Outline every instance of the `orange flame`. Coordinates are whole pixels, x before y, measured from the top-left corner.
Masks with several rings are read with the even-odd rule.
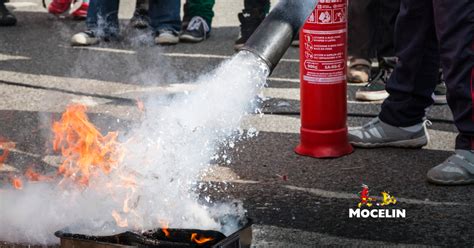
[[[201,244],[203,244],[213,240],[213,238],[209,237],[198,237],[200,236],[196,233],[192,233],[191,237],[191,241],[196,243],[200,245]]]
[[[40,174],[36,172],[31,168],[28,168],[25,172],[25,177],[30,181],[46,181],[54,179],[51,177],[45,176]]]
[[[117,226],[122,227],[127,227],[128,225],[128,220],[126,218],[122,218],[118,212],[114,210],[112,211],[112,215],[116,222]]]
[[[13,187],[18,190],[21,190],[23,188],[23,184],[21,180],[17,178],[12,178],[11,180],[13,181],[11,182]]]
[[[0,167],[2,167],[8,156],[11,148],[12,149],[15,148],[15,143],[11,142],[4,138],[0,137],[0,149],[3,150],[0,156]]]
[[[78,182],[83,185],[88,185],[90,175],[98,169],[107,174],[120,162],[122,155],[121,147],[117,140],[118,132],[110,132],[104,137],[93,124],[89,120],[86,114],[86,107],[83,105],[70,105],[62,115],[60,121],[53,123],[53,131],[54,135],[53,148],[56,151],[60,151],[65,159],[58,169],[59,174],[63,174],[66,177],[74,179],[79,176]]]
[[[169,229],[169,223],[166,221],[161,220],[158,222],[160,222],[162,230],[165,235],[165,236],[169,238],[170,237],[170,233],[168,229]]]

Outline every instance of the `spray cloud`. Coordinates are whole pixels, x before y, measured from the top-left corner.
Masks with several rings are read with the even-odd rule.
[[[228,232],[233,228],[219,221],[229,215],[244,216],[244,210],[240,204],[224,204],[214,205],[201,203],[197,194],[193,189],[198,181],[200,173],[207,168],[211,159],[215,158],[217,151],[222,145],[231,143],[243,134],[238,132],[241,120],[247,115],[254,113],[258,101],[256,96],[264,85],[268,74],[268,67],[251,53],[241,52],[212,72],[197,79],[197,89],[166,101],[147,101],[146,106],[146,115],[139,127],[131,131],[123,144],[125,155],[119,166],[108,174],[100,173],[90,179],[88,187],[78,187],[73,182],[63,181],[60,185],[57,180],[25,184],[22,190],[4,189],[0,192],[0,240],[31,243],[48,244],[58,242],[53,233],[58,230],[67,228],[72,232],[97,235],[110,234],[132,229],[143,230],[160,227],[164,220],[170,227],[183,228],[213,229]],[[126,181],[133,181],[133,187],[127,187]]]

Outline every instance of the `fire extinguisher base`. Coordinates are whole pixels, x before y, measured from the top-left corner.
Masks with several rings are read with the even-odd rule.
[[[349,154],[353,152],[353,147],[349,144],[347,135],[348,131],[347,128],[336,130],[326,130],[322,131],[305,129],[306,128],[301,128],[301,140],[299,145],[295,148],[295,152],[300,155],[313,157],[318,158],[336,158],[344,156]]]

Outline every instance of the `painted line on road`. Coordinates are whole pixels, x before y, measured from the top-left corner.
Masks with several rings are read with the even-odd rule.
[[[38,6],[38,4],[31,2],[12,2],[10,3],[5,3],[6,6],[15,8],[19,8],[34,7]]]
[[[131,55],[136,54],[136,51],[123,49],[111,48],[102,47],[86,46],[74,46],[58,45],[58,47],[69,49],[86,50],[97,51],[115,53],[125,54],[129,54]]]
[[[163,53],[162,55],[169,57],[175,57],[194,58],[203,58],[222,59],[228,59],[232,57],[233,56],[221,55],[203,54],[198,54],[180,53]]]
[[[4,54],[0,53],[0,63],[1,61],[16,60],[31,60],[31,58],[30,57],[20,56]]]
[[[284,78],[274,77],[270,77],[266,80],[280,82],[285,82],[300,83],[300,79],[290,78]]]
[[[172,57],[176,57],[195,58],[203,58],[222,59],[227,59],[232,58],[232,56],[226,55],[221,55],[205,54],[201,54],[183,53],[163,53],[164,56]],[[286,62],[295,63],[295,62],[299,63],[299,59],[281,59],[281,62]]]
[[[359,195],[355,194],[340,192],[329,191],[315,188],[306,188],[298,187],[290,185],[286,185],[282,187],[292,190],[305,192],[321,197],[327,198],[346,199],[359,199]],[[452,206],[469,206],[470,204],[461,203],[453,202],[437,202],[426,200],[421,200],[406,198],[397,198],[398,201],[409,204],[424,205],[441,206],[445,205]],[[379,199],[378,196],[374,198]]]
[[[62,48],[71,49],[88,50],[106,52],[115,53],[128,54],[132,55],[138,53],[133,50],[124,49],[110,48],[103,47],[87,46],[73,46],[57,45]],[[218,59],[229,59],[233,57],[230,55],[203,54],[199,53],[161,53],[161,55],[168,57],[189,58],[195,58]],[[281,59],[281,62],[299,63],[299,59]]]

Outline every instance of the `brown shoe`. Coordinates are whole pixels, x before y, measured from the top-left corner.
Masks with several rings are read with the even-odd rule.
[[[351,58],[349,61],[348,69],[347,74],[347,79],[349,83],[357,83],[364,84],[368,82],[370,77],[371,66],[371,62],[365,59],[359,58]]]

